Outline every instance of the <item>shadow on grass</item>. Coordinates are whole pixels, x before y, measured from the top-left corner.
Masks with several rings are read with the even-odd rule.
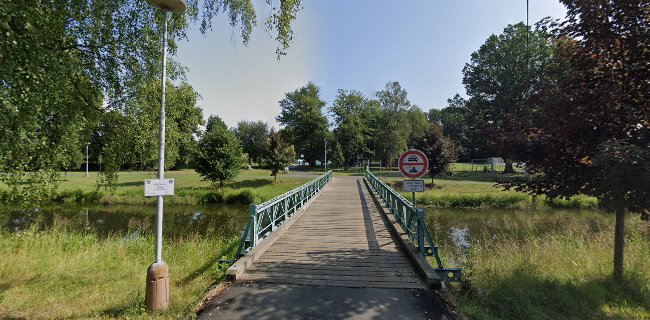
[[[232,238],[227,244],[224,248],[223,248],[208,261],[193,271],[188,275],[178,282],[180,286],[184,286],[190,283],[211,269],[211,267],[218,263],[221,260],[225,260],[234,259],[237,253],[237,250],[239,246],[239,238]],[[219,266],[220,268],[222,267],[226,268],[230,265],[225,263]],[[222,275],[216,282],[221,281],[223,277]]]
[[[479,291],[485,290],[483,294],[477,294],[477,290],[472,290],[464,293],[460,300],[468,316],[473,319],[630,319],[644,316],[650,312],[650,292],[644,287],[642,277],[632,274],[628,276],[624,284],[617,284],[611,278],[595,279],[579,283],[539,278],[540,271],[531,267],[526,268],[522,267],[506,277],[496,277],[490,281],[491,285]]]
[[[258,188],[273,184],[273,180],[271,179],[247,179],[249,180],[244,180],[231,182],[224,185],[224,187],[233,188],[231,189],[250,188]]]
[[[114,184],[118,187],[122,187],[139,186],[144,186],[144,181],[132,181],[128,182],[121,182]]]

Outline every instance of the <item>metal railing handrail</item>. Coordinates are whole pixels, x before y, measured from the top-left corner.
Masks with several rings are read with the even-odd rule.
[[[293,189],[281,195],[260,204],[251,204],[249,207],[250,218],[242,237],[239,249],[239,255],[242,256],[257,245],[273,231],[300,209],[322,189],[322,187],[330,181],[332,177],[332,170],[329,171],[315,179],[299,187]]]
[[[413,204],[392,188],[372,174],[369,169],[365,169],[365,176],[370,185],[379,196],[401,227],[406,233],[409,238],[423,256],[433,256],[436,262],[437,268],[434,269],[442,280],[447,281],[458,281],[460,278],[460,268],[444,268],[443,264],[438,253],[438,248],[435,244],[427,227],[424,220],[424,209],[413,206]]]

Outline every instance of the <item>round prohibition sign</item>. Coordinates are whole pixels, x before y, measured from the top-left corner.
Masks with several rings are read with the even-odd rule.
[[[416,179],[421,177],[427,173],[429,163],[427,158],[425,154],[418,150],[414,149],[410,149],[402,154],[399,159],[399,168],[402,175],[409,178]]]

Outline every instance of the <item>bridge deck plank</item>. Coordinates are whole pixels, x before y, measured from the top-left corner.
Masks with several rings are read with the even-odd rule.
[[[360,177],[336,177],[322,190],[320,195],[308,209],[268,250],[242,277],[242,280],[259,282],[344,287],[383,288],[425,288],[424,284],[406,255],[393,240],[370,195]]]

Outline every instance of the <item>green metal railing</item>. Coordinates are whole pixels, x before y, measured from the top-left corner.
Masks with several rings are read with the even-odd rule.
[[[242,236],[239,251],[239,256],[243,255],[254,247],[301,208],[322,189],[323,186],[331,180],[332,174],[331,170],[317,178],[301,186],[259,205],[251,204],[249,208],[250,219]]]
[[[443,264],[438,253],[438,249],[433,240],[424,221],[424,209],[414,207],[412,203],[403,197],[396,191],[391,188],[385,183],[376,177],[366,168],[365,176],[373,189],[376,192],[393,215],[395,219],[406,233],[411,241],[423,256],[433,256],[437,265],[434,269],[442,281],[456,282],[460,280],[461,272],[461,268],[444,268]]]

